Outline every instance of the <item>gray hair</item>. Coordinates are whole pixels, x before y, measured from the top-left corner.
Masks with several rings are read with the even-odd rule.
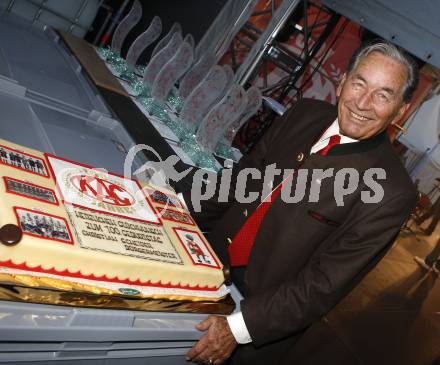
[[[411,99],[417,87],[419,76],[419,69],[414,59],[402,49],[390,43],[381,41],[383,42],[379,42],[369,43],[360,47],[353,55],[348,65],[347,73],[349,73],[356,68],[361,60],[374,52],[377,52],[389,57],[405,66],[407,73],[407,77],[402,96],[404,102],[409,102]]]

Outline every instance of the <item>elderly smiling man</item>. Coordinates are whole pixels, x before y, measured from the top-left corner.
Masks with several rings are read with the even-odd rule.
[[[380,259],[389,248],[415,203],[415,192],[412,183],[393,150],[386,133],[387,127],[399,120],[407,108],[418,81],[418,72],[413,60],[399,49],[389,43],[376,43],[363,47],[355,53],[337,91],[339,100],[337,108],[325,102],[313,100],[301,100],[282,118],[276,120],[260,142],[249,155],[243,158],[233,175],[244,168],[251,167],[264,171],[267,166],[275,163],[278,169],[295,169],[288,179],[294,181],[288,187],[295,187],[300,171],[321,171],[323,177],[317,181],[307,181],[320,185],[319,199],[304,199],[295,203],[287,203],[279,192],[288,186],[282,183],[282,176],[275,176],[269,198],[245,204],[236,201],[232,191],[226,202],[220,202],[216,196],[202,203],[201,212],[194,214],[199,223],[216,220],[209,240],[225,262],[230,262],[234,279],[243,291],[244,299],[241,303],[241,312],[226,317],[210,316],[198,325],[198,329],[206,332],[201,339],[187,354],[187,359],[195,362],[219,364],[228,361],[234,364],[295,364],[295,360],[290,352],[301,333],[324,315],[342,299]],[[369,171],[383,171],[375,176],[376,189],[372,189],[361,178],[341,206],[335,199],[334,180],[338,171],[347,171],[355,169],[361,177]],[[247,191],[262,191],[264,183],[252,180],[247,183]],[[381,192],[380,199],[374,199],[374,193]],[[367,193],[372,199],[362,199]]]

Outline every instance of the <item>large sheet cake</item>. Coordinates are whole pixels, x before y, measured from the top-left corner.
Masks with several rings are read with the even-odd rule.
[[[19,279],[21,283],[59,289],[70,288],[99,293],[132,295],[147,298],[206,300],[219,300],[227,294],[223,276],[222,265],[193,220],[173,191],[142,185],[135,180],[24,147],[0,139],[0,274]]]

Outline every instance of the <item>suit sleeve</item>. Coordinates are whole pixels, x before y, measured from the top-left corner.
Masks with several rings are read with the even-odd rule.
[[[354,209],[351,224],[331,246],[316,252],[307,265],[294,277],[288,277],[281,285],[243,300],[241,306],[244,320],[255,345],[260,346],[294,334],[304,329],[321,318],[345,296],[380,259],[391,245],[399,231],[400,227],[407,217],[415,203],[415,199],[403,194],[381,204],[360,204]]]

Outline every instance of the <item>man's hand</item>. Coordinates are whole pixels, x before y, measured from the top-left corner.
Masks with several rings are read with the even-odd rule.
[[[187,360],[190,361],[208,364],[213,364],[217,365],[222,363],[227,360],[238,345],[230,329],[227,321],[225,317],[210,315],[207,319],[198,324],[196,328],[201,331],[208,331],[187,354]]]

